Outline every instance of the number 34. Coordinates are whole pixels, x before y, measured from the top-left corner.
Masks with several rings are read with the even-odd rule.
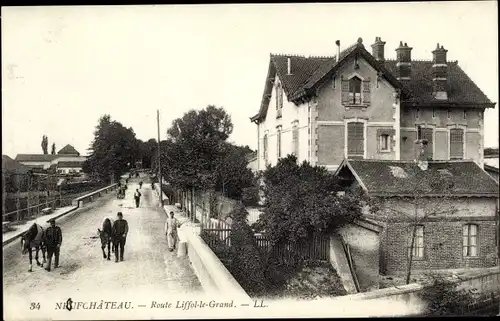
[[[38,302],[31,302],[30,306],[30,310],[35,310],[35,309],[39,310],[40,308],[40,303]]]

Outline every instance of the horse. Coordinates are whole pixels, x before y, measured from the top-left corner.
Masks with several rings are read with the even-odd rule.
[[[43,267],[43,264],[46,263],[46,259],[45,252],[46,254],[45,236],[45,232],[43,228],[39,224],[35,223],[22,235],[21,240],[22,253],[23,255],[27,252],[29,253],[29,257],[30,267],[28,272],[32,272],[32,250],[34,247],[36,251],[35,258],[37,265]],[[38,256],[40,250],[42,251],[43,263],[39,263]]]
[[[102,223],[102,230],[98,228],[99,238],[100,236],[101,242],[101,247],[104,259],[110,260],[110,250],[111,252],[112,250],[114,254],[114,248],[111,243],[112,243],[112,232],[113,220],[109,218],[105,218],[103,222]],[[106,257],[105,251],[106,245],[108,249],[108,254]]]

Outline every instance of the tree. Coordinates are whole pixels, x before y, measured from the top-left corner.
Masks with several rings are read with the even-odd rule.
[[[152,138],[145,142],[141,142],[141,157],[144,169],[145,168],[152,168],[153,161],[157,158],[157,142],[156,140]]]
[[[52,145],[51,152],[51,154],[54,155],[56,154],[56,147],[54,142]]]
[[[170,181],[175,187],[183,189],[190,189],[195,188],[204,190],[214,188],[216,183],[216,172],[218,160],[220,160],[223,149],[223,144],[227,139],[231,133],[233,128],[230,117],[222,108],[218,108],[214,106],[209,106],[204,109],[199,111],[192,110],[187,113],[181,118],[174,120],[171,127],[167,131],[169,138],[162,149],[162,167],[163,175],[167,174]]]
[[[290,155],[279,160],[276,166],[267,168],[263,173],[264,183],[264,196],[265,200],[263,213],[255,225],[256,229],[261,230],[273,245],[282,244],[289,241],[296,242],[301,239],[307,239],[317,232],[322,233],[332,231],[339,227],[354,220],[362,215],[362,210],[365,204],[369,203],[369,199],[362,192],[357,190],[341,195],[337,193],[342,189],[335,176],[323,167],[313,166],[306,162],[298,166],[296,156]]]
[[[41,146],[43,151],[43,154],[48,154],[48,139],[46,135],[43,135],[42,140]]]
[[[248,167],[248,162],[247,158],[248,152],[247,148],[227,143],[221,145],[221,157],[217,163],[216,173],[217,177],[217,184],[216,189],[222,191],[223,195],[235,199],[241,199],[244,189],[253,186],[254,178],[252,171]]]
[[[100,118],[97,126],[94,132],[94,139],[89,149],[91,153],[85,162],[83,168],[84,172],[95,175],[100,179],[108,183],[111,175],[116,181],[123,174],[129,170],[131,165],[135,164],[135,162],[140,156],[139,145],[132,128],[127,128],[117,121],[111,121],[110,115],[105,115]]]

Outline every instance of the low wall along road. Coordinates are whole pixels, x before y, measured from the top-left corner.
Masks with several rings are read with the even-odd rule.
[[[178,232],[180,243],[186,243],[178,246],[180,250],[178,255],[183,256],[182,250],[187,250],[187,254],[194,270],[203,288],[204,292],[222,297],[229,297],[236,300],[249,303],[251,299],[238,282],[234,278],[223,264],[203,240],[199,237],[200,229],[199,224],[189,222],[182,212],[173,206],[169,205],[163,206],[166,214],[173,210],[176,218],[183,224]],[[155,189],[158,196],[160,192],[156,184]],[[167,199],[164,193],[162,198]]]
[[[45,228],[49,225],[46,221],[51,218],[58,219],[82,207],[86,204],[96,199],[96,198],[108,193],[116,188],[117,184],[113,184],[106,187],[79,197],[73,200],[73,205],[61,208],[56,210],[52,214],[46,215],[41,216],[35,219],[29,221],[24,224],[17,227],[14,231],[10,231],[3,234],[3,247],[19,238],[31,227],[33,223],[37,223],[41,225]]]

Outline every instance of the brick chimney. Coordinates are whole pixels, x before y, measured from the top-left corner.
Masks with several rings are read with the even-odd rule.
[[[385,61],[384,52],[384,46],[386,42],[381,41],[381,37],[376,37],[375,39],[375,43],[371,45],[372,49],[372,54],[376,60],[383,63]]]
[[[414,48],[408,47],[407,43],[403,43],[401,40],[399,47],[396,49],[397,57],[397,80],[409,80],[411,77],[411,50]]]
[[[442,46],[440,47],[438,42],[436,49],[432,51],[433,57],[433,64],[432,68],[433,80],[433,95],[435,99],[443,100],[447,100],[447,77],[448,73],[447,56],[447,50]]]

